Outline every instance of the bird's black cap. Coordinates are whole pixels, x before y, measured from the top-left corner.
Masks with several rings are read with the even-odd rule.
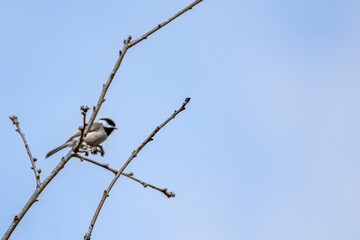
[[[98,120],[104,120],[105,121],[110,125],[114,127],[116,126],[114,122],[115,121],[110,120],[112,119],[106,118],[101,118]]]

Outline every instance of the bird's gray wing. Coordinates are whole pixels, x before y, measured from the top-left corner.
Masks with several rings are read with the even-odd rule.
[[[103,125],[102,124],[98,122],[94,122],[93,125],[92,125],[90,130],[89,131],[89,132],[93,132],[99,130]]]
[[[97,122],[94,122],[91,128],[88,133],[96,131],[102,127],[102,124]],[[78,132],[68,139],[67,142],[69,142],[73,140],[73,139],[81,136],[81,131],[78,131]]]

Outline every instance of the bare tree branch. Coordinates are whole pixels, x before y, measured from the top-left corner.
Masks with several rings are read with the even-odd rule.
[[[134,177],[134,173],[132,172],[130,173],[122,173],[121,175],[125,176],[143,185],[144,188],[149,187],[150,187],[162,193],[167,197],[170,198],[175,197],[175,193],[171,192],[168,192],[168,189],[166,188],[161,189],[153,185],[140,180]],[[110,165],[106,164],[103,164],[78,154],[77,154],[74,156],[78,158],[82,161],[86,161],[94,164],[108,170],[113,173],[117,175],[118,171],[108,166]]]
[[[86,161],[94,164],[110,171],[114,173],[115,174],[119,173],[118,172],[118,171],[108,166],[110,165],[106,164],[103,164],[91,159],[78,154],[77,154],[73,156],[75,156],[75,157],[80,159],[82,161]]]
[[[60,171],[65,165],[73,156],[74,152],[79,150],[76,146],[74,151],[72,149],[68,152],[66,156],[62,158],[60,162],[54,169],[51,173],[36,189],[25,205],[19,213],[19,214],[15,216],[11,224],[7,230],[2,238],[2,240],[7,240],[15,229],[24,216],[30,208],[37,200],[38,197],[41,193],[51,181]],[[82,112],[83,116],[83,119],[84,125],[86,120],[86,115],[87,109],[85,112],[85,108],[81,107]],[[85,130],[85,125],[81,128]],[[84,135],[83,132],[85,131],[82,131],[82,136]],[[80,146],[82,141],[79,141]]]
[[[88,124],[87,129],[85,132],[85,136],[92,125],[99,111],[101,106],[105,100],[105,96],[110,85],[117,71],[121,64],[125,54],[126,54],[127,50],[144,40],[151,35],[172,21],[186,12],[191,9],[198,4],[204,0],[197,0],[192,3],[177,13],[166,21],[158,25],[137,39],[131,41],[132,37],[130,36],[126,39],[124,40],[124,44],[122,49],[123,50],[119,51],[119,56],[107,81],[104,85],[103,83],[103,88],[100,96],[98,100],[97,105],[93,107],[93,112],[89,120]]]
[[[123,49],[119,52],[119,56],[108,79],[105,84],[104,84],[96,106],[93,107],[93,111],[91,116],[88,122],[89,123],[83,126],[85,130],[82,134],[84,139],[92,125],[102,105],[105,100],[105,96],[122,61],[128,49],[134,46],[145,39],[152,34],[181,15],[186,12],[199,3],[204,0],[197,0],[167,20],[143,35],[143,36],[131,42],[131,35],[124,41]],[[18,215],[15,216],[11,224],[2,238],[2,240],[8,240],[14,230],[23,217],[27,212],[34,202],[36,202],[38,197],[45,188],[51,181],[60,171],[66,164],[76,153],[74,150],[80,150],[76,147],[68,151],[68,153],[61,160],[59,164],[55,167],[51,173],[40,185],[34,192]],[[80,147],[83,141],[79,141],[79,145]]]
[[[155,186],[142,181],[132,176],[134,175],[133,172],[128,173],[130,174],[126,173],[122,173],[121,175],[123,175],[143,185],[144,188],[150,187],[162,193],[167,197],[170,198],[175,197],[175,193],[173,192],[168,192],[168,190],[169,189],[165,188],[162,189]]]
[[[36,188],[39,188],[41,183],[40,178],[41,169],[36,169],[36,164],[34,163],[38,160],[37,159],[33,157],[31,153],[30,148],[26,140],[25,135],[21,130],[19,124],[17,116],[14,115],[9,117],[13,123],[16,127],[16,130],[20,135],[23,141],[29,157],[30,161],[32,165],[31,169],[33,170],[35,176],[36,182]]]
[[[146,39],[152,34],[172,21],[184,13],[191,9],[198,4],[204,0],[197,0],[195,1],[183,9],[167,20],[160,24],[159,24],[155,27],[149,31],[139,38],[130,42],[128,48],[130,48],[134,46],[140,42]]]
[[[177,110],[175,110],[173,114],[166,120],[153,131],[137,149],[133,151],[129,158],[128,159],[123,165],[114,178],[111,182],[107,189],[105,190],[97,208],[92,219],[88,230],[84,237],[84,240],[90,240],[91,238],[91,234],[95,224],[98,216],[107,197],[109,197],[109,194],[112,188],[123,172],[130,163],[144,147],[146,144],[153,140],[153,138],[160,129],[164,127],[167,123],[176,117],[179,113],[183,111],[190,100],[190,98],[186,98],[184,102],[181,107]]]

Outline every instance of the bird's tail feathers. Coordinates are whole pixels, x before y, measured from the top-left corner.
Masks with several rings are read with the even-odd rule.
[[[66,143],[54,149],[47,153],[46,158],[50,157],[52,155],[68,146],[68,144]]]

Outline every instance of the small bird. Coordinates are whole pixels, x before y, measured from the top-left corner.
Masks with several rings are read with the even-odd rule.
[[[94,146],[98,146],[106,140],[109,135],[114,131],[112,130],[116,130],[115,124],[111,119],[107,118],[102,118],[95,122],[94,122],[91,128],[88,132],[84,140],[84,141],[87,145]],[[47,153],[46,158],[47,158],[59,151],[67,147],[74,147],[78,142],[80,138],[81,134],[81,132],[79,131],[65,142],[64,144],[54,149]]]

